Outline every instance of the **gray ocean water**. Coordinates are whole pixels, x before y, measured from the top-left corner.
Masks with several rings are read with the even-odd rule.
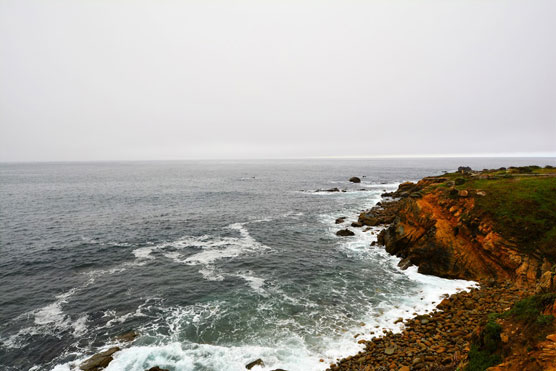
[[[238,161],[0,164],[0,370],[71,370],[89,355],[118,343],[113,337],[134,329],[141,335],[117,354],[107,370],[145,370],[155,365],[172,370],[243,370],[246,363],[261,357],[267,366],[259,369],[320,370],[339,357],[355,353],[362,347],[356,341],[381,328],[396,329],[395,319],[432,309],[442,294],[466,288],[470,283],[419,275],[414,267],[402,272],[396,266],[398,260],[386,254],[380,246],[370,247],[378,229],[342,238],[334,234],[340,227],[333,222],[338,216],[348,216],[348,223],[356,219],[359,212],[376,204],[384,191],[394,190],[400,182],[451,171],[463,164],[477,169],[516,165],[556,165],[555,159],[470,159]],[[312,191],[336,187],[347,191],[336,193],[316,193]],[[362,176],[361,185],[347,182],[350,176]]]

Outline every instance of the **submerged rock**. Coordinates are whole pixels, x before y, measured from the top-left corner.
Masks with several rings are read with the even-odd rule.
[[[113,347],[105,351],[98,353],[94,355],[82,363],[79,368],[84,371],[98,371],[102,369],[107,367],[108,365],[113,359],[112,355],[121,349],[118,347]]]
[[[358,177],[354,177],[356,176],[352,177],[349,180],[350,182],[355,183],[360,183],[361,181],[362,180]]]
[[[130,342],[134,340],[135,338],[139,336],[139,333],[133,330],[115,337],[116,342],[117,341],[124,342]]]
[[[348,229],[344,229],[336,232],[336,235],[339,236],[352,236],[356,234],[352,231]]]
[[[335,224],[340,224],[345,222],[346,217],[340,217],[336,219]]]
[[[249,370],[258,365],[262,367],[264,367],[264,363],[262,359],[261,360],[260,358],[256,360],[247,364],[245,367],[247,368],[245,369],[249,369]]]

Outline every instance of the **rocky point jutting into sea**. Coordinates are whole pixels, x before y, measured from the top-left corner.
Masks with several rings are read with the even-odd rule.
[[[419,272],[444,277],[479,281],[480,288],[458,293],[444,299],[433,312],[408,320],[400,333],[388,332],[371,340],[360,340],[366,349],[329,366],[331,370],[516,370],[556,370],[556,331],[554,323],[556,311],[556,171],[553,167],[528,166],[476,171],[461,166],[457,172],[401,184],[396,192],[382,195],[388,198],[359,216],[359,224],[365,226],[388,225],[378,236],[378,243],[385,246],[386,251],[401,258],[400,267],[418,266]]]

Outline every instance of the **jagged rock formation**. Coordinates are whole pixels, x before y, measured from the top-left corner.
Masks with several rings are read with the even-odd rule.
[[[388,252],[402,258],[402,265],[418,265],[419,272],[449,278],[459,278],[479,281],[493,279],[500,281],[511,279],[521,285],[532,285],[554,264],[553,257],[535,249],[525,248],[514,235],[501,232],[489,211],[484,209],[481,198],[500,197],[475,188],[467,182],[469,189],[458,189],[454,187],[456,182],[445,178],[425,178],[416,184],[404,183],[392,196],[401,198],[400,200],[383,204],[380,209],[362,213],[359,220],[367,225],[375,225],[387,223],[392,219],[392,224],[379,234],[379,243],[383,244]],[[545,178],[554,185],[554,194],[556,197],[556,177]],[[459,182],[461,187],[465,187],[467,181]],[[522,233],[518,229],[515,234]]]

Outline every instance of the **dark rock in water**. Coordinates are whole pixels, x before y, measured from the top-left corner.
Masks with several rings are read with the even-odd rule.
[[[371,244],[371,246],[376,246],[377,245],[377,241],[373,241]]]
[[[359,222],[352,222],[351,225],[352,227],[359,228],[363,226],[363,224]]]
[[[352,177],[349,180],[350,182],[355,183],[360,183],[361,181],[362,180],[358,177],[354,177],[356,176]]]
[[[113,360],[112,354],[113,354],[121,349],[118,347],[113,347],[105,351],[98,353],[94,355],[82,363],[79,368],[84,371],[98,371],[102,369],[107,367],[109,363]]]
[[[288,370],[280,369],[275,369],[273,370],[271,371],[286,371]]]
[[[122,342],[130,342],[134,340],[138,335],[139,337],[139,333],[133,330],[115,337],[115,340]]]
[[[262,359],[260,359],[260,358],[256,360],[247,364],[245,367],[250,370],[251,369],[255,366],[260,365],[258,366],[264,367],[264,363]]]
[[[145,371],[170,371],[167,369],[163,369],[157,366],[153,367]]]
[[[412,265],[410,259],[408,258],[404,258],[398,263],[398,267],[399,267],[403,270],[405,270],[411,266]]]
[[[340,224],[345,222],[345,218],[347,217],[340,217],[336,219],[335,224]]]
[[[319,189],[314,192],[340,192],[340,188],[339,190],[336,186],[335,188],[327,189]]]
[[[336,235],[339,236],[352,236],[356,234],[352,231],[348,229],[344,229],[336,232]]]

